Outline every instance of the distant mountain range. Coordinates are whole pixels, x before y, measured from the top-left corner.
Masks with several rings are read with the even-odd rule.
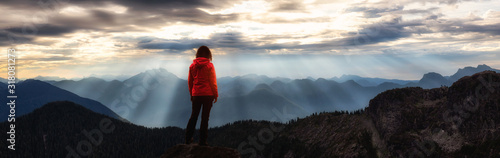
[[[470,75],[485,70],[499,71],[485,65],[479,65],[475,67],[467,67],[459,70],[453,76],[445,77],[436,73],[425,74],[419,82],[391,79],[367,78],[351,75],[345,75],[339,78],[325,79],[302,79],[272,78],[261,75],[249,75],[233,77],[223,77],[218,79],[220,97],[219,102],[214,105],[211,114],[217,116],[210,120],[210,127],[219,126],[231,122],[248,119],[261,120],[276,120],[276,112],[287,112],[287,119],[307,116],[315,112],[343,110],[351,111],[364,108],[373,97],[386,90],[405,87],[413,87],[434,88],[444,86],[450,86],[457,77]],[[135,124],[151,127],[163,127],[170,126],[185,127],[191,110],[186,80],[181,79],[164,69],[153,69],[133,76],[123,81],[115,80],[109,81],[94,77],[85,78],[77,81],[69,80],[58,81],[52,80],[45,81],[57,87],[52,87],[48,84],[43,85],[48,89],[61,88],[67,91],[55,91],[49,95],[42,92],[31,94],[34,90],[28,89],[25,96],[33,96],[48,95],[43,102],[31,105],[19,113],[19,115],[30,112],[34,109],[50,101],[65,100],[74,101],[75,96],[68,97],[68,91],[83,97],[98,101],[117,114]],[[104,111],[95,110],[101,113],[110,113],[104,109]],[[85,106],[90,104],[76,102]]]
[[[383,92],[374,97],[367,108],[352,112],[343,111],[315,113],[304,118],[293,119],[285,123],[249,120],[238,121],[209,129],[208,142],[213,146],[219,146],[237,149],[243,157],[411,157],[415,156],[430,157],[498,157],[500,153],[500,104],[500,73],[487,71],[458,79],[452,86],[429,89],[423,89],[419,87],[399,88]],[[147,128],[120,121],[94,112],[74,103],[66,102],[52,102],[26,115],[19,117],[16,122],[16,138],[20,143],[16,146],[23,151],[11,151],[6,148],[0,148],[0,153],[6,157],[67,157],[69,148],[76,150],[78,143],[85,141],[99,144],[87,143],[93,148],[88,157],[158,157],[168,149],[183,142],[184,130],[176,127],[158,128]],[[91,134],[94,140],[102,137],[102,141],[94,141],[83,132],[100,130],[99,124],[104,120],[114,127],[111,133]],[[266,85],[258,85],[255,91],[273,92]],[[0,146],[6,146],[9,142],[0,140]],[[5,127],[9,124],[4,122],[0,126]],[[301,85],[313,84],[307,81]],[[195,141],[200,136],[195,135]]]
[[[16,117],[29,113],[45,104],[55,101],[61,101],[65,100],[74,102],[79,104],[95,112],[103,114],[109,116],[113,118],[121,119],[122,118],[105,106],[98,102],[90,99],[84,98],[70,92],[54,86],[48,83],[36,80],[29,79],[16,84],[15,95],[19,96],[16,100],[16,107],[15,111]],[[8,99],[5,96],[9,95],[7,89],[7,85],[3,83],[0,83],[0,95],[4,97],[1,97],[0,100],[3,103],[8,103]],[[0,115],[5,116],[9,114],[10,106],[0,106]],[[1,117],[0,122],[6,121],[8,117]]]
[[[218,126],[232,121],[248,119],[268,120],[276,116],[272,112],[287,110],[291,111],[290,115],[296,117],[303,117],[314,112],[342,110],[352,111],[366,107],[369,100],[379,93],[389,89],[416,86],[427,88],[432,88],[451,85],[453,79],[463,75],[471,75],[482,70],[496,70],[484,65],[480,65],[476,68],[467,67],[458,71],[448,79],[436,73],[425,74],[419,82],[392,79],[372,78],[367,78],[351,75],[345,75],[339,78],[326,79],[320,78],[315,80],[309,79],[272,78],[261,75],[249,75],[233,77],[223,77],[218,79],[219,92],[220,96],[219,101],[212,110],[212,115],[225,116],[211,120],[211,126]],[[164,69],[156,69],[146,71],[123,81],[114,80],[108,81],[99,78],[91,77],[76,81],[70,80],[65,80],[51,83],[56,86],[82,96],[99,101],[120,115],[133,123],[151,127],[173,126],[184,127],[191,110],[186,80],[181,79]]]
[[[184,127],[187,123],[191,110],[191,104],[186,80],[181,79],[164,69],[156,69],[144,72],[134,76],[122,82],[115,80],[110,82],[96,78],[87,78],[77,81],[67,80],[51,83],[56,86],[74,92],[78,94],[98,101],[106,105],[121,116],[134,123],[150,127],[156,127],[173,126]],[[257,89],[253,91],[257,84],[264,82],[270,82],[275,80],[263,76],[250,75],[246,76],[229,78],[221,78],[218,82],[221,94],[218,102],[211,111],[211,115],[224,116],[217,118],[211,119],[211,126],[221,125],[238,120],[251,119],[266,120],[270,120],[274,117],[273,109],[280,111],[286,110],[293,112],[294,116],[303,117],[310,114],[300,106],[279,95],[273,93],[273,91]]]
[[[363,77],[356,75],[343,75],[340,77],[334,77],[330,79],[338,82],[345,82],[351,80],[352,80],[363,86],[367,87],[368,86],[376,86],[383,83],[393,83],[401,85],[404,85],[413,82],[419,82],[415,80],[404,80],[394,79],[374,78]]]
[[[130,78],[130,76],[124,75],[98,75],[92,74],[88,77],[80,78],[71,78],[69,79],[56,76],[42,76],[40,75],[33,78],[32,79],[44,81],[49,82],[55,82],[65,80],[80,80],[86,78],[99,78],[108,81],[116,80],[121,81],[123,81],[129,78]],[[3,82],[2,80],[1,82]]]
[[[452,83],[465,76],[469,76],[474,74],[480,72],[488,70],[498,72],[500,72],[500,70],[492,68],[484,64],[476,67],[470,67],[460,68],[457,72],[450,76],[442,76],[440,73],[430,72],[426,74],[419,80],[401,80],[395,79],[373,78],[362,77],[355,75],[343,75],[340,77],[335,77],[330,79],[339,82],[343,82],[347,81],[352,80],[365,87],[373,86],[377,86],[381,84],[388,83],[392,83],[400,85],[404,85],[406,87],[421,87],[426,89],[435,88],[442,86],[451,86]]]

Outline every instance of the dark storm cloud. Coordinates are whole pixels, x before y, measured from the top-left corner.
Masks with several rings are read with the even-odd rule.
[[[418,26],[423,24],[416,22],[410,23],[406,22],[402,22],[402,20],[399,16],[399,18],[395,18],[390,21],[377,23],[365,26],[365,27],[357,32],[354,36],[343,39],[339,42],[343,45],[351,46],[354,45],[360,45],[377,43],[381,42],[392,41],[396,40],[400,38],[407,37],[415,33],[411,30],[407,29],[408,26]]]
[[[42,52],[48,54],[55,55],[59,57],[62,55],[63,56],[69,56],[75,54],[77,54],[79,50],[77,49],[64,48],[60,48],[58,49],[54,49],[42,50]]]
[[[204,25],[214,24],[237,20],[238,14],[210,14],[197,8],[220,8],[227,5],[233,1],[188,0],[97,0],[52,0],[42,1],[20,0],[8,0],[0,2],[0,5],[21,10],[32,12],[34,14],[26,17],[35,16],[36,13],[44,16],[40,16],[46,18],[46,22],[52,25],[72,27],[78,29],[84,29],[104,31],[134,31],[141,30],[137,27],[132,27],[131,25],[146,29],[149,28],[159,28],[177,22],[192,23]],[[70,6],[74,6],[85,9],[85,12],[90,14],[72,15],[59,14],[59,10]],[[127,8],[125,13],[121,14],[103,10],[102,7],[108,7],[113,5],[123,6]],[[29,18],[24,20],[30,22],[34,25],[38,25],[38,23],[29,21]],[[21,26],[12,26],[15,27],[23,27]]]
[[[469,24],[457,23],[459,24],[445,25],[440,25],[441,31],[445,32],[456,33],[461,33],[470,32],[483,33],[489,35],[500,35],[500,23],[487,25],[477,25]]]
[[[138,46],[139,48],[146,49],[164,49],[169,50],[182,51],[191,49],[196,48],[202,45],[207,45],[206,41],[202,40],[166,40],[162,41],[157,41],[159,42],[154,41],[145,43],[139,43]]]
[[[247,46],[250,41],[246,41],[244,35],[243,37],[242,33],[236,32],[232,32],[228,33],[216,33],[211,35],[210,38],[210,42],[211,42],[216,46],[230,48],[243,48]]]
[[[227,48],[237,48],[244,49],[248,47],[249,41],[244,41],[241,33],[237,32],[232,32],[228,33],[216,33],[211,35],[209,39],[185,39],[173,40],[163,39],[151,37],[144,37],[138,38],[139,42],[137,44],[138,48],[145,49],[161,49],[179,51],[183,51],[195,48],[197,48],[202,45],[206,45],[210,47]]]
[[[294,11],[304,11],[305,9],[304,4],[298,1],[288,1],[286,2],[278,2],[274,4],[273,9],[270,10],[272,11],[276,11],[278,12],[283,11],[287,12]]]
[[[301,44],[297,42],[283,43],[277,44],[273,42],[277,37],[268,37],[256,39],[251,41],[246,39],[242,34],[237,32],[227,33],[219,33],[211,35],[209,39],[193,39],[171,40],[145,38],[141,39],[138,43],[139,48],[152,49],[170,49],[182,51],[199,47],[201,45],[209,45],[213,47],[224,48],[237,48],[241,50],[267,50],[290,49],[300,49],[304,51],[323,51],[331,49],[340,49],[352,47],[362,47],[366,48],[376,46],[377,43],[384,42],[394,41],[414,35],[441,32],[447,32],[460,34],[470,32],[487,34],[487,36],[494,35],[500,35],[500,24],[494,25],[483,25],[463,24],[467,21],[444,22],[439,20],[437,16],[433,18],[428,18],[409,21],[403,21],[401,17],[394,18],[390,20],[362,26],[357,32],[350,32],[343,34],[344,38],[336,39],[313,44]],[[282,35],[277,39],[293,39],[292,35]],[[478,35],[477,39],[484,38],[484,35]],[[434,38],[434,41],[439,40]]]
[[[381,17],[385,15],[392,15],[413,14],[430,14],[433,12],[438,10],[438,8],[436,7],[425,9],[413,9],[403,10],[405,6],[383,7],[373,7],[375,6],[364,7],[354,6],[343,11],[346,12],[361,12],[365,18],[377,18]]]
[[[3,46],[19,44],[36,44],[34,41],[35,37],[44,36],[60,36],[64,34],[73,32],[78,29],[74,27],[62,26],[51,25],[47,24],[43,25],[31,25],[27,24],[29,25],[25,25],[17,27],[13,27],[4,29],[0,29],[0,46]],[[47,43],[39,43],[43,45]]]
[[[113,2],[120,5],[127,6],[134,10],[140,10],[147,11],[153,9],[153,8],[158,9],[179,9],[188,8],[205,7],[209,7],[211,8],[216,6],[214,5],[209,3],[205,0],[114,0]],[[98,2],[100,1],[98,0],[94,0]]]
[[[75,5],[84,7],[95,6],[103,6],[109,3],[117,4],[128,7],[135,10],[150,10],[156,8],[156,9],[167,8],[173,9],[174,8],[193,8],[202,6],[205,7],[216,7],[205,0],[40,0],[36,1],[30,0],[2,0],[0,3],[2,5],[17,7],[20,9],[43,9],[41,8],[50,9],[56,9],[65,5]],[[226,4],[227,2],[220,1],[224,3],[219,3],[219,5]]]
[[[338,39],[315,44],[301,44],[296,42],[279,44],[275,44],[269,41],[275,37],[270,37],[271,39],[264,38],[253,41],[245,40],[242,34],[237,32],[212,34],[209,39],[192,39],[172,40],[156,39],[144,37],[139,39],[138,46],[139,48],[150,49],[161,49],[186,50],[196,48],[202,45],[207,45],[220,48],[237,48],[243,50],[266,50],[289,49],[294,49],[315,50],[319,51],[328,49],[346,47],[367,45],[382,42],[398,40],[398,39],[410,36],[417,32],[406,27],[419,26],[423,24],[417,22],[405,23],[401,22],[401,18],[396,18],[390,21],[382,22],[365,26],[357,32],[349,33],[346,38]]]
[[[34,44],[35,39],[44,36],[60,36],[80,30],[89,30],[105,32],[144,31],[160,28],[178,22],[199,24],[200,25],[209,25],[237,20],[239,15],[233,14],[210,14],[197,8],[218,8],[228,5],[230,1],[215,1],[218,3],[208,2],[210,0],[103,0],[42,0],[38,1],[26,0],[1,0],[0,6],[16,9],[28,13],[23,21],[16,25],[0,26],[0,46],[29,43]],[[59,13],[60,9],[70,6],[74,6],[83,8],[87,14],[68,15]],[[119,5],[127,8],[125,13],[121,14],[101,9],[111,5]],[[190,45],[178,44],[172,47],[177,49],[189,47]],[[42,18],[46,22],[34,21],[30,21],[34,17]],[[149,47],[156,47],[152,43]],[[38,43],[42,45],[47,43]]]
[[[19,35],[31,35],[50,36],[58,36],[66,33],[70,33],[78,29],[73,27],[59,26],[47,24],[46,24],[44,25],[36,25],[38,26],[32,25],[26,25],[22,27],[7,28],[6,31]]]
[[[99,10],[92,10],[91,12],[93,17],[95,17],[96,21],[100,22],[98,23],[114,24],[115,22],[116,16],[111,13],[105,11]]]
[[[55,56],[56,57],[52,57],[40,58],[33,59],[31,60],[42,61],[63,61],[68,60],[72,60],[75,58],[69,57]],[[30,59],[25,59],[28,60]]]
[[[29,37],[26,37],[21,35],[17,35],[13,33],[8,32],[4,30],[0,30],[0,46],[9,46],[22,43],[27,43],[32,41],[33,39]]]
[[[365,18],[376,18],[380,17],[384,14],[388,12],[400,11],[401,10],[405,7],[401,6],[397,6],[392,8],[384,8],[366,7],[360,7],[354,6],[356,7],[352,7],[345,10],[347,12],[362,12]]]
[[[424,24],[417,22],[402,22],[401,17],[395,18],[389,21],[385,21],[364,26],[356,32],[349,32],[344,34],[344,38],[336,39],[314,44],[309,44],[297,45],[293,44],[289,45],[280,45],[286,48],[285,46],[300,49],[322,51],[332,49],[341,49],[349,47],[367,47],[367,45],[375,44],[377,43],[397,40],[401,38],[408,37],[415,33],[420,32],[409,28],[416,26],[420,26]],[[266,47],[277,49],[280,47],[276,45],[269,45]]]

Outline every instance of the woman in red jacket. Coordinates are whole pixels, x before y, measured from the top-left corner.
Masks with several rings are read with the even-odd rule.
[[[200,112],[201,108],[203,108],[202,114],[201,119],[202,117],[200,128],[200,145],[207,145],[207,138],[208,122],[211,108],[213,103],[217,102],[218,93],[217,86],[216,76],[214,67],[211,62],[212,58],[212,54],[207,46],[201,46],[197,51],[196,56],[189,68],[189,74],[188,79],[189,91],[191,96],[192,106],[192,111],[191,116],[187,125],[186,132],[186,144],[190,144],[193,140],[193,136],[198,116]]]

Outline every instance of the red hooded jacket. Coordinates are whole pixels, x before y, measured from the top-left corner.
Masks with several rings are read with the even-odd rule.
[[[213,65],[208,58],[201,57],[197,57],[199,58],[194,59],[192,64],[190,65],[189,70],[188,83],[191,96],[213,96],[217,98],[218,94],[216,76],[215,70]]]

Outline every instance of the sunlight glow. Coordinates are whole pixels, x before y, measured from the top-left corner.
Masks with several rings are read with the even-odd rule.
[[[422,72],[430,70],[429,66],[440,67],[437,71],[448,72],[459,67],[488,63],[494,65],[499,65],[500,37],[498,33],[498,25],[500,18],[500,3],[493,1],[458,1],[436,2],[404,0],[400,1],[374,0],[338,1],[320,0],[286,1],[245,0],[217,5],[211,3],[184,6],[175,11],[133,8],[125,3],[106,2],[93,4],[79,5],[70,2],[48,13],[45,20],[31,9],[15,9],[7,4],[0,4],[0,13],[8,15],[0,21],[0,35],[5,36],[15,35],[23,38],[25,43],[15,44],[19,58],[19,78],[28,78],[42,75],[66,77],[80,77],[98,73],[135,74],[151,67],[163,67],[179,76],[185,76],[185,68],[192,60],[198,46],[192,46],[202,43],[212,44],[214,62],[222,65],[219,72],[222,76],[241,75],[253,73],[274,76],[289,76],[293,78],[314,77],[330,77],[347,73],[376,77],[387,77],[405,79],[418,79]],[[38,30],[35,34],[26,35],[26,21]],[[9,39],[0,37],[0,46],[5,49],[9,48]],[[368,37],[368,42],[352,42]],[[324,72],[325,67],[334,67],[332,71]],[[433,65],[434,62],[448,65],[443,66]],[[416,71],[412,73],[406,72],[409,68]],[[370,33],[371,29],[380,32]],[[79,73],[70,73],[72,69]]]

